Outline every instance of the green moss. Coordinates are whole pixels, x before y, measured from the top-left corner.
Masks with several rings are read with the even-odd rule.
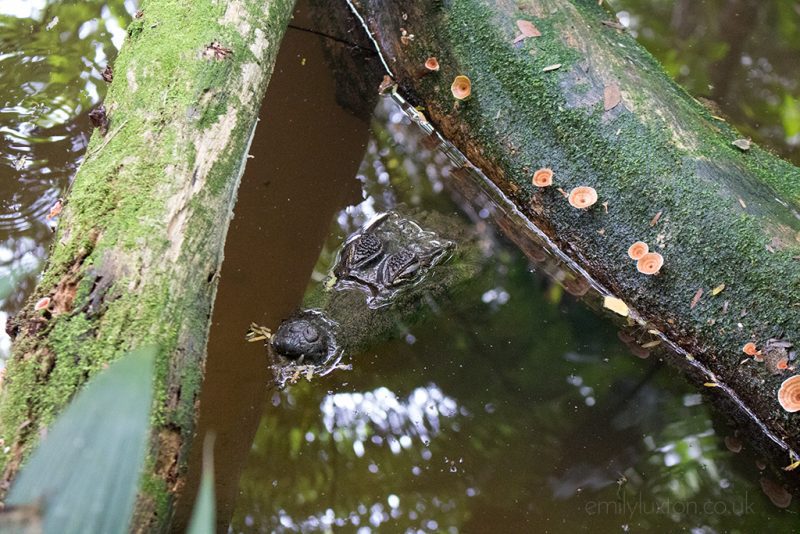
[[[743,369],[738,365],[740,348],[752,336],[761,342],[779,334],[800,343],[800,273],[797,211],[800,207],[800,170],[756,147],[743,153],[730,144],[741,135],[716,118],[667,77],[659,65],[630,35],[601,25],[609,15],[591,1],[518,2],[518,9],[483,0],[469,0],[423,7],[409,19],[430,21],[430,25],[415,28],[413,44],[393,50],[401,85],[410,92],[409,99],[428,108],[432,121],[476,164],[494,179],[532,219],[604,284],[741,391],[761,391],[749,399],[765,422],[783,418],[772,401],[780,376],[760,376],[754,366]],[[573,209],[556,190],[534,191],[530,181],[535,168],[553,167],[556,185],[567,190],[579,185],[591,185],[608,204],[608,213],[599,204],[587,212]],[[641,276],[626,255],[628,245],[642,239],[665,256],[665,267],[658,277]],[[457,74],[467,74],[472,80],[472,98],[454,105],[448,83]],[[436,50],[443,71],[420,81],[412,76],[416,65],[432,50]],[[623,103],[608,112],[603,109],[603,84],[618,82],[623,92]],[[515,45],[516,19],[531,19],[543,35]],[[688,305],[700,287],[707,293],[693,310]],[[796,436],[800,436],[800,423],[784,421]],[[712,298],[709,291],[724,282],[724,293]],[[561,63],[560,69],[543,73],[544,66]],[[657,225],[649,224],[658,211],[663,215]]]
[[[152,343],[160,347],[155,370],[154,429],[169,424],[181,431],[183,454],[190,444],[215,285],[206,279],[208,272],[218,270],[230,210],[237,186],[248,140],[254,126],[264,86],[255,87],[244,101],[235,92],[242,88],[240,77],[244,63],[272,66],[293,1],[244,3],[249,35],[242,35],[239,28],[218,23],[230,3],[168,1],[142,3],[143,17],[130,24],[129,38],[114,65],[116,76],[105,101],[111,123],[106,137],[94,134],[73,185],[54,249],[36,292],[40,297],[67,281],[76,284],[70,312],[54,314],[37,333],[23,334],[15,344],[0,402],[0,433],[7,444],[18,443],[26,453],[35,442],[39,427],[48,425],[74,394],[94,374],[130,348]],[[237,113],[229,144],[204,177],[195,176],[198,155],[196,141],[230,109]],[[183,209],[185,218],[178,258],[166,260],[176,242],[168,234],[170,208],[190,189],[190,199]],[[160,506],[159,520],[168,519],[169,494],[159,477],[148,476],[143,488]],[[234,51],[229,57],[217,60],[203,57],[204,48],[216,39]],[[256,31],[266,31],[270,46],[260,58],[248,48]],[[180,386],[180,396],[170,399],[168,385]],[[205,179],[205,186],[194,191],[189,180]],[[4,467],[9,458],[3,454],[0,463]],[[27,309],[20,320],[31,319]]]

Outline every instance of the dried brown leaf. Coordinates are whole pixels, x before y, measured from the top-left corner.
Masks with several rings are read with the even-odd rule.
[[[105,107],[101,104],[99,107],[89,112],[88,116],[90,120],[93,127],[98,128],[102,136],[105,136],[108,130],[109,121],[107,116]]]
[[[660,211],[658,212],[657,212],[650,222],[650,226],[652,227],[656,225],[661,217],[663,212],[664,211]]]
[[[112,66],[107,64],[105,68],[101,73],[101,77],[105,82],[110,83],[113,81],[113,70]]]
[[[732,142],[733,145],[743,151],[748,151],[751,147],[751,143],[750,139],[737,139]]]
[[[614,20],[605,20],[601,22],[604,25],[615,29],[625,31],[626,27],[618,21]]]
[[[691,301],[690,308],[692,309],[696,307],[696,306],[700,300],[703,294],[703,289],[701,288],[696,291],[696,292],[694,296]]]
[[[516,21],[517,26],[524,37],[537,37],[541,36],[541,32],[536,28],[534,24],[529,21],[520,19]]]
[[[604,110],[608,111],[612,109],[618,105],[621,101],[621,95],[619,86],[616,84],[611,84],[604,87]]]
[[[203,57],[207,59],[222,60],[227,58],[233,53],[232,49],[223,45],[218,41],[216,40],[206,46],[203,52]]]

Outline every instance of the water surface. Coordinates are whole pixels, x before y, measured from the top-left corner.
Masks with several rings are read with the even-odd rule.
[[[345,17],[321,22],[301,4],[286,38],[269,91],[229,235],[209,346],[209,357],[198,432],[216,431],[219,531],[336,531],[592,532],[690,530],[697,532],[751,532],[757,529],[792,530],[797,506],[780,511],[762,493],[759,479],[770,476],[744,443],[742,452],[736,431],[672,370],[656,359],[634,357],[609,321],[596,316],[499,235],[486,218],[483,206],[453,201],[447,158],[422,144],[418,134],[393,104],[381,101],[371,119],[372,99],[342,80],[377,87],[366,68],[369,45]],[[57,218],[46,218],[58,198],[64,197],[86,145],[90,126],[85,114],[106,94],[100,73],[116,52],[135,7],[131,1],[78,2],[0,2],[0,323],[23,304],[42,266]],[[373,213],[402,204],[456,214],[481,233],[485,262],[479,276],[450,299],[430,303],[422,321],[399,325],[395,335],[350,358],[354,369],[278,391],[271,387],[263,349],[242,339],[251,320],[275,327],[327,273],[340,242]],[[694,95],[710,97],[743,133],[796,161],[800,115],[797,65],[800,17],[796,2],[617,0],[612,5],[637,36]],[[199,471],[199,454],[193,455],[185,494],[193,497]],[[175,529],[185,525],[192,499],[179,502]],[[318,29],[339,39],[338,47],[305,29]],[[9,339],[0,333],[0,365],[8,350]]]

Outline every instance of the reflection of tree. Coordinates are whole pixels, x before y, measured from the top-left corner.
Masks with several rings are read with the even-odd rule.
[[[796,163],[800,163],[800,86],[797,74],[797,59],[800,55],[800,18],[796,2],[758,2],[754,0],[722,0],[661,2],[656,0],[612,0],[613,8],[631,13],[631,28],[638,38],[662,63],[670,74],[694,95],[713,98],[738,129],[760,143],[770,146]]]
[[[34,280],[52,235],[46,216],[58,197],[62,195],[76,169],[88,138],[89,123],[84,113],[101,99],[107,89],[99,74],[115,54],[124,34],[124,29],[131,17],[122,0],[104,1],[94,0],[85,2],[51,2],[39,9],[22,3],[17,6],[24,16],[14,16],[8,12],[12,5],[0,7],[0,70],[3,74],[0,83],[4,104],[0,111],[0,286],[11,286],[11,295],[0,293],[0,308],[11,311],[17,309],[34,284]]]

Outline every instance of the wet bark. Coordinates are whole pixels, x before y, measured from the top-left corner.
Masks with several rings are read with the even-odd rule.
[[[93,136],[65,203],[54,247],[34,295],[10,326],[15,339],[0,398],[0,432],[9,452],[1,457],[4,492],[38,437],[80,387],[107,362],[132,349],[151,344],[159,346],[150,458],[142,482],[134,529],[149,532],[163,528],[170,519],[173,499],[182,485],[185,462],[193,434],[211,314],[227,230],[261,102],[294,0],[213,2],[209,0],[178,2],[144,1],[113,68],[114,77],[101,113],[93,115],[100,126]],[[33,303],[48,297],[45,310],[35,311]]]
[[[587,271],[606,290],[624,300],[644,331],[657,330],[686,353],[680,357],[697,364],[692,375],[706,393],[738,412],[761,434],[760,446],[788,462],[790,450],[800,448],[800,420],[780,407],[776,395],[781,382],[794,373],[793,348],[780,343],[766,350],[770,338],[800,345],[800,170],[756,146],[744,151],[731,144],[741,135],[674,84],[656,61],[623,30],[614,26],[613,16],[593,0],[558,0],[427,2],[400,4],[375,0],[361,0],[355,5],[375,39],[402,94],[513,202],[526,218],[542,229],[558,248]],[[657,276],[642,275],[627,255],[628,246],[640,239],[665,257],[664,267]],[[588,210],[573,209],[557,188],[567,191],[581,185],[596,188],[600,201]],[[456,102],[449,87],[457,74],[471,78],[472,96]],[[531,186],[532,173],[543,166],[555,171],[555,186],[542,189]],[[760,363],[742,353],[743,344],[753,341],[772,363]],[[541,36],[520,38],[519,19],[533,23]],[[422,67],[427,57],[436,55],[442,70],[425,75]]]

